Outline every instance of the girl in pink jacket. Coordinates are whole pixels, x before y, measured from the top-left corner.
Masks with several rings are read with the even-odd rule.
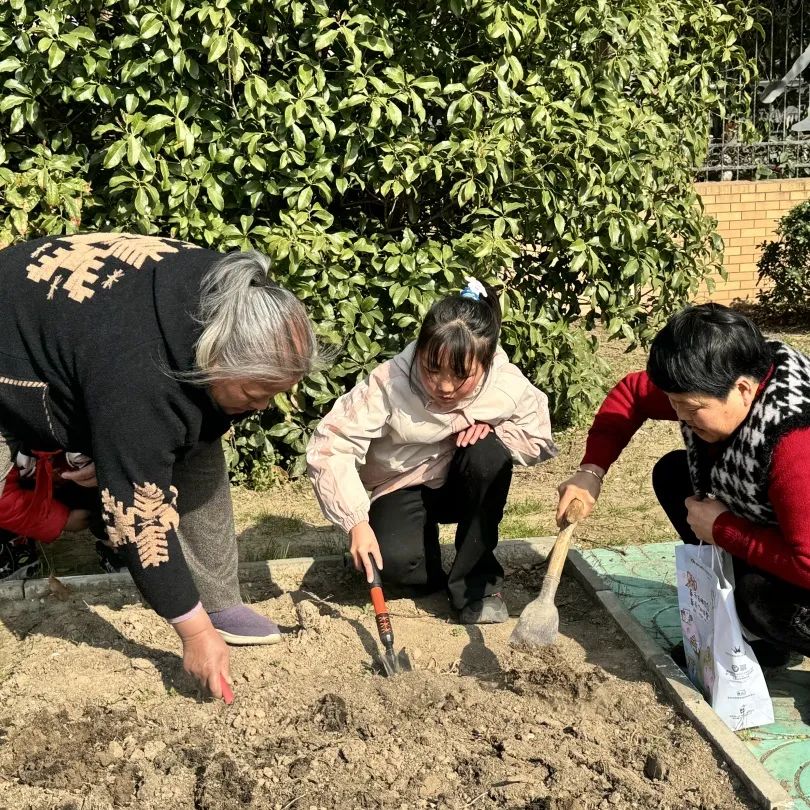
[[[556,455],[545,395],[531,385],[498,345],[502,315],[493,289],[472,278],[461,292],[435,303],[424,320],[417,341],[373,371],[369,378],[341,397],[315,431],[307,450],[309,476],[325,516],[348,533],[355,566],[371,579],[371,559],[375,560],[385,582],[403,585],[422,595],[446,588],[462,624],[504,622],[509,614],[501,595],[504,571],[493,554],[515,463],[529,466]],[[457,523],[455,560],[448,574],[442,568],[438,536],[439,523]]]

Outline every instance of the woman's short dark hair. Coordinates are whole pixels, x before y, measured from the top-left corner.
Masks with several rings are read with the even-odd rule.
[[[765,377],[772,362],[772,350],[759,329],[750,319],[740,313],[719,304],[709,303],[687,307],[673,316],[653,340],[647,366],[648,375],[656,386],[667,393],[694,393],[724,399],[728,396],[738,378],[744,375],[759,381]]]
[[[498,344],[501,325],[501,313],[497,295],[490,285],[482,283],[487,296],[474,297],[457,293],[435,303],[424,318],[416,343],[416,348],[409,372],[412,388],[416,385],[415,368],[420,359],[430,370],[448,364],[458,379],[469,377],[476,362],[486,371],[492,363]]]

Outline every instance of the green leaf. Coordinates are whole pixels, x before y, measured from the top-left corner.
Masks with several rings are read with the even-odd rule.
[[[227,35],[221,34],[214,34],[210,39],[208,46],[208,58],[207,60],[209,64],[218,61],[226,51],[228,46],[228,40]]]
[[[144,134],[150,134],[159,130],[164,129],[172,125],[174,121],[173,117],[165,114],[156,114],[149,118],[143,130]]]
[[[0,99],[0,113],[3,113],[26,102],[29,98],[26,96],[17,95],[11,94],[13,95],[8,95]]]
[[[297,149],[303,151],[306,146],[306,139],[304,134],[300,127],[296,124],[294,124],[290,127],[293,137],[293,141]]]
[[[49,69],[53,70],[59,66],[64,60],[66,53],[58,44],[53,43],[48,50],[48,65]]]
[[[160,33],[163,27],[162,22],[156,13],[148,13],[140,20],[140,30],[139,30],[141,39],[148,40]]]
[[[100,100],[108,106],[112,106],[115,101],[115,96],[111,88],[107,85],[98,85],[96,88],[96,94]]]
[[[138,164],[141,153],[141,145],[139,140],[133,136],[130,136],[127,140],[127,160],[130,166],[134,166]]]
[[[339,34],[339,29],[335,28],[326,31],[317,37],[314,44],[315,50],[320,51],[330,46]]]
[[[387,111],[389,119],[395,126],[399,126],[402,122],[402,115],[401,111],[397,105],[393,102],[388,102],[387,107]]]
[[[466,81],[467,85],[472,86],[476,84],[491,68],[488,64],[484,63],[475,66],[469,70]]]
[[[143,187],[142,187],[137,190],[135,197],[134,205],[137,212],[144,216],[148,216],[149,212],[149,199],[147,193]]]
[[[0,73],[16,71],[22,64],[17,57],[7,57],[7,58],[0,60]]]
[[[206,186],[206,191],[208,198],[214,207],[219,211],[224,210],[225,205],[221,187],[213,181]]]
[[[108,148],[103,163],[104,168],[107,169],[113,168],[121,162],[127,150],[127,142],[124,140],[117,141]]]

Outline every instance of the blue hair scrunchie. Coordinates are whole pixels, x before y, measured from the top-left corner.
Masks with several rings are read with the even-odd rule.
[[[472,277],[468,277],[465,279],[466,285],[460,292],[460,297],[479,301],[482,296],[486,299],[487,295],[486,289],[480,281]]]

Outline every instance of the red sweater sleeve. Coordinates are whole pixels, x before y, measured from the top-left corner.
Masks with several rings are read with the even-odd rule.
[[[762,526],[728,512],[721,514],[715,521],[712,532],[716,544],[757,567],[800,587],[810,588],[810,514],[807,509],[810,498],[810,428],[802,428],[789,433],[778,442],[774,450],[771,468],[768,495],[777,517],[778,528]]]
[[[653,383],[645,371],[629,373],[609,392],[596,415],[589,432],[582,464],[594,464],[606,470],[616,460],[635,433],[647,419],[676,420],[676,415],[666,394]]]

